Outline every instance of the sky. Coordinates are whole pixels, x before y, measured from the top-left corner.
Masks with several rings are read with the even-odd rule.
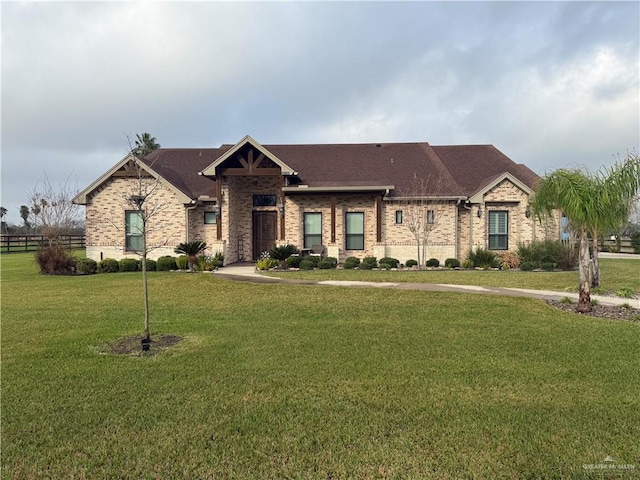
[[[640,2],[506,2],[284,2],[262,3],[177,2],[1,2],[1,203],[8,210],[7,223],[20,224],[19,208],[46,175],[52,185],[82,190],[122,159],[129,148],[127,136],[149,131],[163,147],[203,148],[235,143],[248,134],[262,144],[428,142],[433,145],[492,144],[517,163],[523,163],[541,175],[559,168],[585,167],[595,171],[640,148]]]

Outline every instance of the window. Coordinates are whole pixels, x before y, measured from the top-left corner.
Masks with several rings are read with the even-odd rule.
[[[141,251],[143,247],[143,212],[139,211],[126,211],[125,216],[126,226],[125,224],[126,246],[126,250],[135,251]]]
[[[396,210],[395,213],[395,223],[398,224],[402,224],[403,222],[403,211],[401,210]]]
[[[303,219],[304,234],[304,248],[309,249],[316,245],[322,245],[322,213],[303,213],[304,221]]]
[[[217,222],[217,213],[215,212],[204,212],[204,224],[216,224]]]
[[[427,224],[433,225],[434,223],[435,225],[435,210],[427,210]]]
[[[508,211],[489,211],[489,244],[488,248],[491,250],[508,250]]]
[[[253,207],[261,207],[276,206],[276,195],[262,194],[253,194]]]
[[[345,214],[345,226],[346,248],[348,250],[364,250],[364,212],[351,212]]]

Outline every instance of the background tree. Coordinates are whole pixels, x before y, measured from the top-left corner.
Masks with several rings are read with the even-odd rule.
[[[438,198],[442,188],[442,181],[438,178],[426,177],[428,178],[414,178],[410,187],[407,191],[400,192],[400,204],[402,208],[402,221],[413,235],[416,242],[418,268],[425,268],[425,263],[427,259],[427,248],[430,236],[440,223],[444,201]]]
[[[5,233],[7,233],[7,228],[4,218],[5,220],[6,214],[7,216],[8,210],[4,207],[0,207],[0,222],[1,227],[0,232]]]
[[[139,158],[142,158],[161,147],[159,143],[158,145],[156,138],[145,132],[146,133],[140,134],[136,134],[136,138],[134,142],[134,146],[132,150],[132,154]]]
[[[25,230],[27,231],[31,228],[29,222],[30,211],[29,207],[25,205],[21,205],[20,208],[20,215],[23,221]]]
[[[81,224],[81,210],[79,206],[72,203],[72,200],[77,193],[78,189],[71,186],[70,177],[63,183],[58,186],[54,187],[45,173],[38,184],[28,192],[28,196],[30,207],[28,216],[30,225],[38,230],[48,241],[50,246],[60,242],[61,236],[69,234]],[[23,211],[21,206],[21,216]]]

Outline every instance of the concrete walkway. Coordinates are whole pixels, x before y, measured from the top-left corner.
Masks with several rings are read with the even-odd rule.
[[[286,278],[269,277],[256,272],[254,264],[235,264],[225,267],[215,272],[216,276],[229,280],[236,281],[259,283],[273,283],[348,287],[353,288],[392,288],[404,290],[414,290],[448,292],[454,292],[501,295],[536,298],[544,300],[560,300],[566,297],[571,298],[574,302],[578,302],[578,294],[576,293],[514,288],[440,284],[391,282],[340,281],[336,280],[317,281]],[[626,304],[640,310],[640,299],[630,299],[597,295],[591,295],[591,298],[597,300],[600,305],[619,306]]]

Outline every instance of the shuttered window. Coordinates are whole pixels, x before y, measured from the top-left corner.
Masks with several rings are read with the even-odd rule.
[[[508,211],[489,211],[489,244],[488,248],[491,250],[508,250]]]

